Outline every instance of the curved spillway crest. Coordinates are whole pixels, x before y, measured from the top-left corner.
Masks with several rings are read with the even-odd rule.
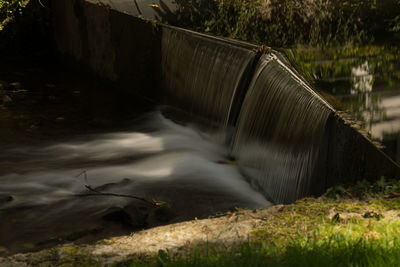
[[[290,202],[308,194],[312,181],[313,173],[325,130],[325,125],[332,111],[331,107],[327,104],[303,82],[274,54],[269,54],[261,58],[240,112],[237,131],[233,147],[233,152],[247,177],[275,203]]]
[[[240,90],[241,81],[249,65],[254,59],[256,53],[249,49],[247,49],[224,42],[197,35],[193,35],[187,32],[164,28],[162,38],[162,81],[165,92],[165,104],[180,108],[188,112],[192,115],[198,116],[209,121],[218,129],[222,129],[228,125],[229,118],[235,97],[236,91]]]

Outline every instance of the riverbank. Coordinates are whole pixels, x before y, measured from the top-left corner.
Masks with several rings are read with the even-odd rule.
[[[154,228],[132,233],[128,235],[101,240],[93,244],[80,245],[71,243],[34,253],[21,254],[0,258],[0,266],[46,266],[50,265],[99,266],[250,266],[264,266],[268,264],[275,266],[328,266],[353,264],[357,266],[395,266],[399,259],[400,245],[399,240],[400,212],[400,182],[382,179],[374,184],[361,182],[350,187],[339,186],[328,191],[323,197],[302,199],[291,205],[280,205],[258,210],[239,210],[201,220],[196,220]]]
[[[152,225],[164,225],[143,230],[144,224],[133,231],[125,227],[118,230],[126,215],[124,209],[109,211],[112,215],[113,229],[103,238],[96,232],[83,232],[87,227],[76,237],[68,236],[62,240],[52,240],[43,247],[27,241],[23,244],[25,251],[38,251],[11,255],[7,247],[0,248],[0,266],[37,266],[60,265],[94,266],[98,265],[137,266],[215,265],[222,266],[269,264],[288,267],[295,260],[309,267],[311,262],[316,265],[351,262],[390,266],[390,263],[396,263],[399,250],[400,202],[400,186],[399,182],[382,179],[374,184],[362,182],[347,188],[339,186],[329,191],[324,197],[303,199],[294,204],[253,210],[239,209],[230,212],[216,213],[207,218],[181,222],[161,222],[170,215],[168,208],[158,214]],[[129,123],[143,107],[132,105],[131,101],[120,103],[113,97],[114,93],[101,86],[98,82],[73,75],[66,69],[55,68],[58,63],[52,62],[44,65],[34,61],[21,66],[21,62],[9,62],[0,68],[0,75],[2,82],[3,105],[0,113],[2,125],[8,125],[0,130],[3,147],[46,141],[65,140],[73,137],[125,128],[124,123]],[[12,103],[4,103],[4,94],[12,99]],[[348,258],[351,253],[358,253],[355,259]]]

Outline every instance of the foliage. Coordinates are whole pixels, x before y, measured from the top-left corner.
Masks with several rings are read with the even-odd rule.
[[[13,58],[17,55],[22,56],[30,55],[39,51],[48,49],[51,45],[50,36],[49,9],[41,5],[38,0],[0,0],[0,55],[4,57],[7,56]]]
[[[26,0],[0,0],[0,31],[3,27],[3,24],[6,24],[8,19],[13,18],[16,14],[21,15],[22,15],[23,8],[26,6],[27,2]]]
[[[187,27],[197,30],[258,43],[265,43],[271,46],[286,47],[298,44],[308,44],[321,46],[354,43],[372,43],[375,39],[382,40],[392,39],[396,40],[399,27],[399,17],[400,3],[394,0],[383,1],[369,0],[350,0],[346,1],[336,0],[218,0],[211,1],[206,0],[181,0],[177,1],[179,7],[176,14],[166,13],[162,18],[164,22],[178,26]]]
[[[316,89],[320,91],[327,100],[336,108],[348,112],[355,120],[359,122],[361,128],[370,130],[375,123],[388,120],[387,112],[382,103],[382,95],[397,90],[400,83],[400,75],[399,71],[400,65],[399,47],[395,46],[365,45],[362,46],[352,45],[342,47],[316,48],[303,47],[301,46],[290,49],[282,49],[280,50],[296,68]],[[356,72],[361,70],[361,74]]]

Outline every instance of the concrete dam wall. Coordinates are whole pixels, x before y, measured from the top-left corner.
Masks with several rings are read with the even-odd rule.
[[[372,180],[384,176],[399,179],[400,167],[337,114],[332,106],[316,93],[285,60],[278,52],[271,50],[258,50],[256,46],[243,42],[210,36],[145,20],[125,13],[112,6],[93,1],[77,0],[53,0],[51,5],[57,46],[61,53],[80,67],[88,69],[98,77],[109,81],[119,88],[161,104],[181,109],[208,122],[210,128],[226,133],[226,142],[231,148],[231,153],[250,183],[274,203],[288,203],[305,196],[321,194],[329,187],[338,183],[366,179]]]

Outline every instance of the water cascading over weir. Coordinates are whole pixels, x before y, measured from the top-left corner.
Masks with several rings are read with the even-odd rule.
[[[246,175],[251,178],[252,183],[267,195],[271,200],[279,202],[286,201],[290,202],[308,194],[320,149],[327,121],[333,109],[313,91],[283,62],[274,53],[263,56],[260,60],[241,109],[236,135],[234,141],[234,154],[243,168]]]
[[[395,178],[399,177],[400,168],[367,139],[354,129],[289,66],[278,52],[271,50],[266,53],[257,51],[257,47],[252,44],[205,35],[144,20],[103,5],[96,0],[54,0],[51,5],[54,19],[55,37],[59,49],[66,57],[74,59],[100,77],[111,81],[117,87],[126,91],[132,91],[135,84],[135,94],[145,95],[160,104],[182,110],[206,123],[211,130],[222,132],[234,158],[248,181],[274,203],[288,203],[305,196],[321,194],[329,187],[337,183],[353,181],[360,179],[376,179],[384,175]]]
[[[207,122],[209,127],[220,130],[227,130],[231,116],[239,111],[234,97],[244,91],[251,69],[257,54],[246,46],[235,45],[216,38],[212,39],[189,31],[181,31],[175,28],[164,28],[162,36],[162,87],[164,91],[163,103],[184,110],[192,116],[200,118]]]

